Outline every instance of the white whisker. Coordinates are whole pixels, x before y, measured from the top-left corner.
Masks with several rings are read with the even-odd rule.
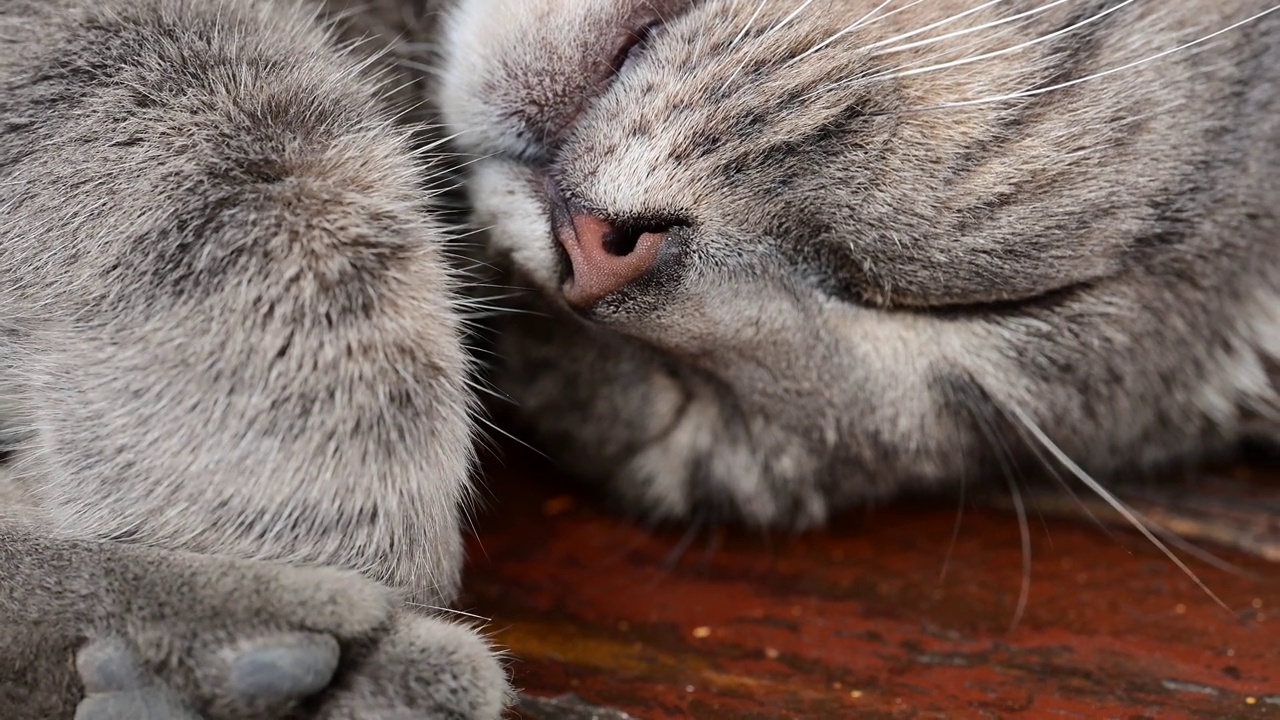
[[[880,11],[895,0],[885,0],[864,16],[840,31],[801,54],[793,58],[782,66],[784,68],[820,50],[841,37],[864,25],[869,20]],[[922,0],[917,0],[911,4],[914,5]]]
[[[878,51],[873,55],[883,55],[907,50],[925,46],[1010,23],[1030,17],[1072,0],[1054,0],[1054,1],[1033,9],[995,20],[979,25],[958,30],[939,36],[928,38],[905,44],[886,48]],[[868,50],[889,44],[889,40],[866,47]]]
[[[1161,536],[1170,546],[1194,557],[1205,564],[1225,572],[1245,577],[1256,577],[1256,575],[1248,570],[1214,555],[1179,536],[1176,532],[1170,530],[1151,520],[1147,520],[1154,532]]]
[[[939,577],[939,582],[945,581],[961,530],[966,499],[966,483],[962,474],[959,485],[959,499],[956,516],[952,532]],[[965,467],[962,463],[961,468]]]
[[[491,622],[492,619],[475,614],[452,608],[438,606],[408,601],[404,603],[421,609],[434,611],[439,613],[464,617],[476,620],[486,624]]]
[[[730,44],[730,48],[735,47],[741,42],[763,10],[769,0],[761,0],[754,13],[748,18],[746,23],[740,32]]]
[[[906,70],[895,70],[866,78],[872,80],[908,77],[961,66],[1016,53],[1073,32],[1084,26],[1097,21],[1132,4],[1138,0],[1124,0],[1124,1],[1067,27],[1006,48],[925,67]]]
[[[864,47],[863,51],[898,42],[946,25],[968,16],[1005,0],[989,0],[983,4],[949,17],[932,23],[912,31],[895,36]]]
[[[962,107],[1036,96],[1076,85],[1137,67],[1201,44],[1259,19],[1280,9],[1280,4],[1270,8],[1215,32],[1153,55],[1119,66],[1083,77],[1046,87],[968,101],[959,101],[921,108],[917,108],[910,111]]]
[[[812,4],[813,0],[804,0],[800,5],[782,20],[768,29],[764,35],[765,38],[779,31],[797,17],[805,8]]]
[[[1231,608],[1222,600],[1163,542],[1150,530],[1142,517],[1081,468],[1046,435],[1021,408],[1014,406],[1007,409],[1035,439],[1066,469],[1095,493],[1129,522],[1197,585],[1200,589],[1218,605],[1229,612]]]
[[[1015,612],[1008,631],[1012,632],[1018,627],[1024,616],[1029,600],[1031,580],[1031,540],[1029,526],[1027,519],[1025,506],[1021,492],[1011,476],[1006,475],[1006,481],[1010,490],[1016,513],[1018,519],[1022,553],[1022,578],[1019,597]]]

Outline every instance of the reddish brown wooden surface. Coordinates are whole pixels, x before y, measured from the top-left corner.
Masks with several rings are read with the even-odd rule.
[[[1031,515],[1032,552],[1029,599],[1020,625],[1010,632],[1024,576],[1020,529],[1014,515],[998,510],[967,510],[953,544],[956,507],[890,507],[844,515],[830,531],[800,536],[727,532],[650,531],[593,506],[546,479],[554,473],[526,454],[512,451],[489,472],[489,510],[481,515],[462,607],[491,619],[490,629],[512,653],[515,682],[532,697],[574,696],[555,703],[531,701],[524,717],[618,719],[612,708],[640,718],[911,718],[915,717],[1176,718],[1280,718],[1280,565],[1214,549],[1242,569],[1232,573],[1191,563],[1210,588],[1232,608],[1225,611],[1136,533]]]

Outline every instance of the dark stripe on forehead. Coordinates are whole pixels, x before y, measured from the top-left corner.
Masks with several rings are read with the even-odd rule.
[[[763,147],[752,145],[738,159],[766,171],[772,168],[785,168],[796,165],[801,169],[814,162],[822,162],[826,155],[838,155],[865,147],[859,141],[864,134],[858,126],[868,121],[867,114],[857,103],[851,103],[840,112],[806,128],[802,132],[768,141]]]

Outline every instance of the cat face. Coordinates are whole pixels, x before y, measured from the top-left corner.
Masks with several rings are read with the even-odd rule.
[[[441,107],[460,148],[475,158],[468,183],[477,223],[489,229],[490,248],[557,318],[550,329],[516,321],[504,346],[511,366],[502,383],[572,467],[614,480],[618,491],[660,514],[684,515],[706,503],[759,523],[821,521],[834,505],[912,484],[934,484],[1033,459],[1031,424],[1092,471],[1141,468],[1209,450],[1237,434],[1245,406],[1272,403],[1277,314],[1275,102],[1261,80],[1278,68],[1274,15],[1244,23],[1263,9],[1258,2],[1002,2],[831,0],[462,0],[447,23]]]

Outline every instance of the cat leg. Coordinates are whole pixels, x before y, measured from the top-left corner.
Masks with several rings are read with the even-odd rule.
[[[468,369],[443,241],[419,183],[431,172],[356,60],[342,55],[308,9],[288,0],[53,0],[17,3],[0,17],[0,200],[7,212],[0,230],[0,348],[18,427],[33,429],[14,468],[32,530],[6,536],[0,582],[10,600],[0,666],[42,668],[6,684],[8,692],[86,705],[82,712],[126,712],[139,693],[157,687],[206,717],[263,717],[323,680],[328,664],[298,665],[298,657],[326,659],[338,643],[337,669],[301,717],[373,716],[379,707],[428,708],[446,695],[483,717],[496,717],[507,686],[493,654],[471,630],[381,609],[374,580],[418,605],[446,606],[456,593],[462,562],[461,517],[473,460]],[[252,684],[274,661],[281,682]],[[351,567],[369,580],[335,570],[303,569],[297,565]],[[82,651],[83,679],[69,669]]]
[[[804,468],[802,462],[771,463],[797,454],[763,449],[787,436],[763,417],[747,415],[713,380],[643,344],[579,322],[530,296],[521,311],[495,319],[495,355],[501,359],[490,370],[492,384],[511,402],[495,401],[495,411],[506,415],[568,472],[599,486],[624,509],[679,520],[736,520],[754,524],[815,524],[825,519],[838,495],[829,489],[826,497],[813,485],[814,474],[785,475]],[[1107,481],[1118,497],[1153,524],[1190,542],[1238,550],[1267,560],[1280,561],[1280,509],[1270,476],[1246,468],[1164,477],[1160,483]],[[1039,512],[1085,522],[1102,522],[1131,530],[1130,520],[1087,490],[1064,493],[1060,485],[1045,481],[1022,498]],[[1280,456],[1280,428],[1269,413],[1245,425],[1242,434],[1253,443],[1251,457],[1257,462],[1274,464]],[[978,502],[1013,512],[1014,504],[996,483]],[[811,494],[794,493],[795,488],[810,488]],[[836,471],[854,472],[852,464]],[[800,498],[793,504],[780,498]]]

